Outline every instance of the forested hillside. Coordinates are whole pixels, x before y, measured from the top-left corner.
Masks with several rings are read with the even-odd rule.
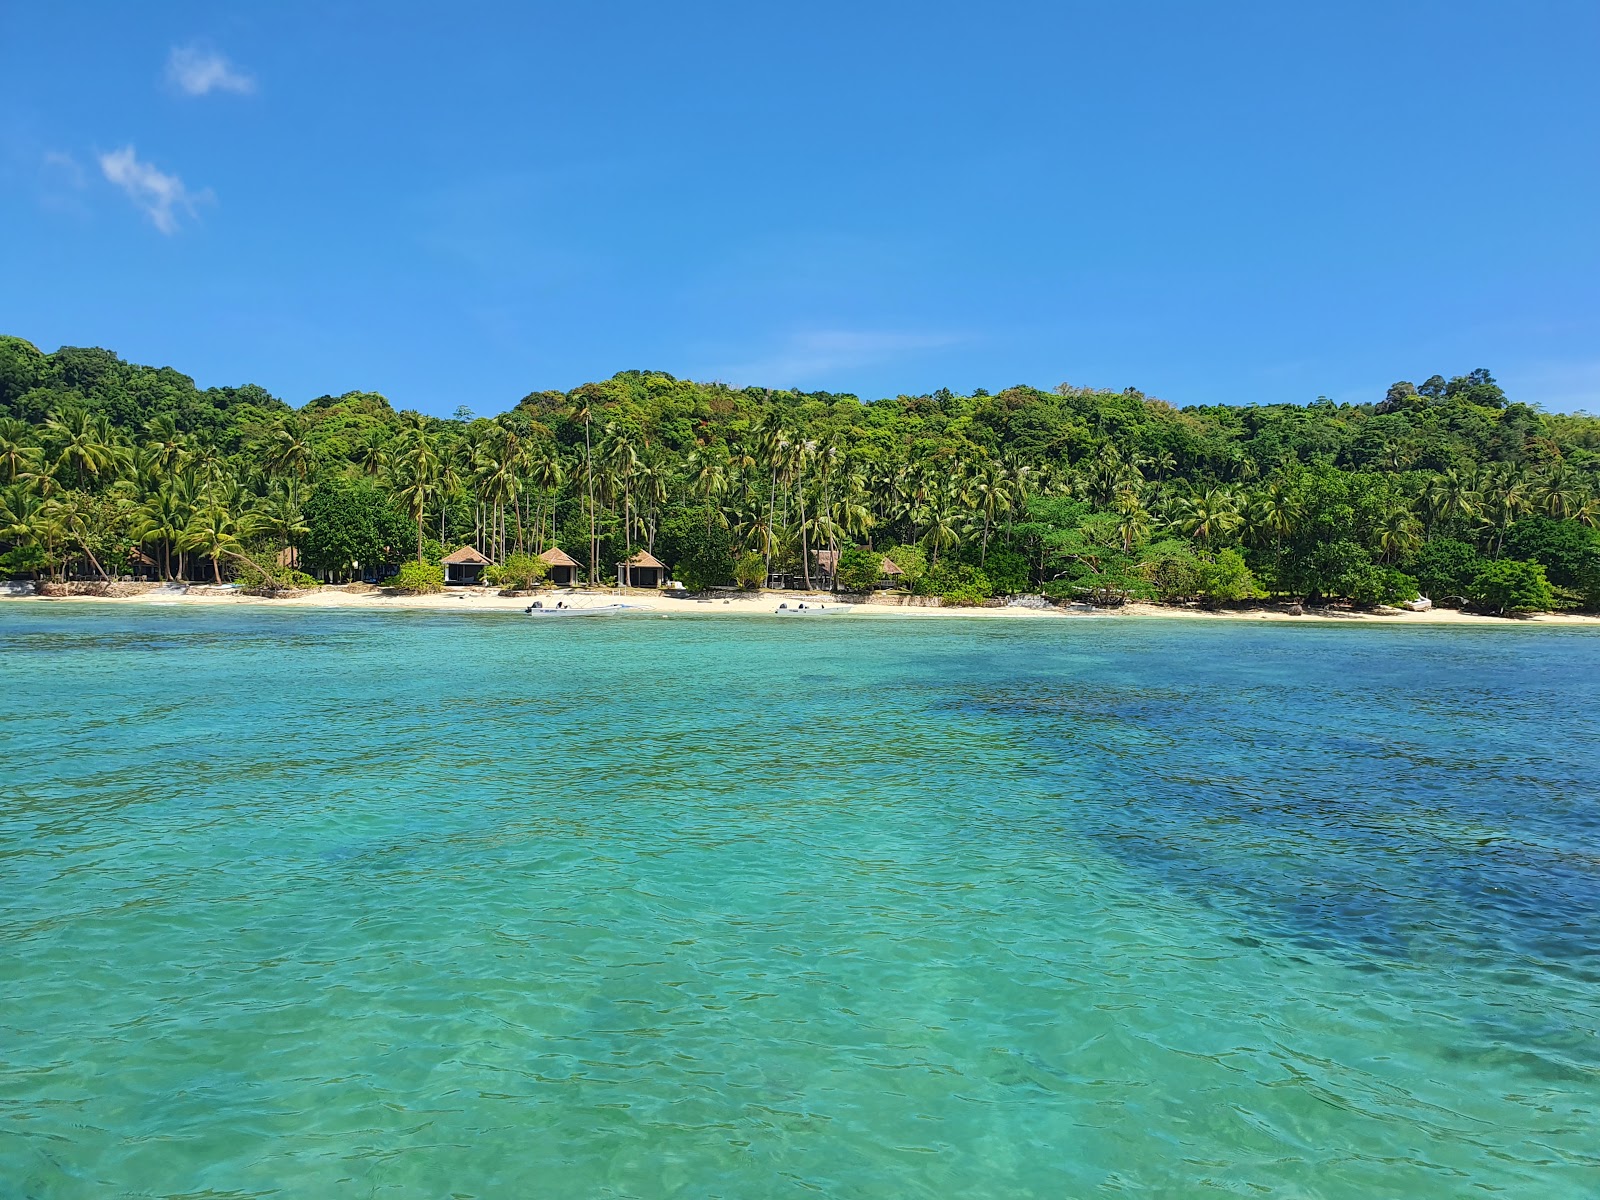
[[[532,392],[496,418],[473,417],[466,406],[498,407],[495,398],[466,397],[454,420],[397,411],[375,392],[320,397],[295,410],[255,385],[201,390],[177,370],[129,365],[108,350],[65,347],[50,355],[17,338],[0,338],[0,575],[119,576],[141,565],[160,574],[220,578],[242,571],[271,574],[288,546],[307,570],[335,580],[473,545],[501,563],[558,545],[602,580],[637,549],[650,550],[693,588],[784,573],[811,583],[818,550],[840,551],[842,584],[870,584],[886,551],[905,571],[904,584],[960,602],[1015,592],[1225,602],[1264,596],[1388,603],[1418,594],[1497,612],[1600,605],[1600,418],[1544,413],[1507,397],[1486,370],[1395,385],[1366,404],[1177,407],[1141,394],[1062,386],[860,400],[852,395],[737,389],[634,370],[566,392]]]

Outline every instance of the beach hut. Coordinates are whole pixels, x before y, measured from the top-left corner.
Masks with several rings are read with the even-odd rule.
[[[668,578],[668,570],[666,566],[646,551],[640,551],[628,560],[617,564],[617,575],[618,585],[623,587],[656,588],[664,586]]]
[[[814,567],[812,582],[814,586],[825,589],[832,589],[835,584],[841,552],[837,551],[822,550],[814,552]],[[880,579],[876,586],[882,588],[896,586],[904,572],[889,557],[883,557],[882,562]]]
[[[445,571],[445,583],[459,585],[475,585],[481,582],[481,578],[484,566],[491,565],[492,560],[482,554],[473,547],[465,546],[444,557],[441,561]]]
[[[558,547],[551,547],[540,554],[538,558],[549,566],[549,581],[556,586],[577,586],[582,568],[579,563]]]
[[[158,561],[140,548],[134,547],[129,555],[130,572],[135,579],[142,580],[154,579],[159,577],[159,566]]]

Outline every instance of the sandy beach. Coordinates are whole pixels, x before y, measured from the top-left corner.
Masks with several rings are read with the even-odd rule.
[[[1533,626],[1600,626],[1600,615],[1544,614],[1507,618],[1437,608],[1423,613],[1393,610],[1309,609],[1300,615],[1271,606],[1209,610],[1195,606],[1134,603],[1117,608],[944,607],[920,597],[880,596],[854,605],[824,593],[781,592],[737,593],[726,596],[683,598],[652,590],[558,589],[536,598],[548,608],[559,602],[576,609],[619,604],[642,612],[691,616],[738,615],[773,615],[780,604],[837,607],[841,619],[972,619],[995,620],[1036,619],[1185,619],[1209,621],[1353,622],[1422,626],[1476,625],[1511,628]],[[155,589],[114,597],[83,595],[48,597],[0,593],[0,599],[33,604],[114,604],[182,606],[254,605],[283,609],[425,610],[470,613],[520,612],[535,601],[531,596],[503,596],[491,588],[454,588],[436,595],[403,595],[379,589],[330,586],[311,592],[280,598],[250,596],[233,589],[196,584],[184,589]]]

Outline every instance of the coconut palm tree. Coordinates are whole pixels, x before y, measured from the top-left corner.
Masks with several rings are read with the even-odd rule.
[[[51,418],[45,425],[46,436],[57,445],[54,469],[58,472],[68,472],[80,486],[93,486],[113,475],[121,459],[121,449],[115,432],[106,417],[79,409],[70,409]]]
[[[1221,486],[1209,486],[1174,499],[1169,522],[1176,530],[1196,541],[1209,544],[1223,540],[1242,523],[1236,499],[1231,491]]]
[[[271,427],[259,448],[262,460],[269,473],[304,480],[310,469],[312,453],[301,422],[294,418],[286,418]]]
[[[220,561],[223,556],[244,558],[243,538],[249,530],[248,515],[234,511],[219,501],[212,501],[201,506],[190,519],[179,536],[178,543],[182,549],[197,552],[211,561],[215,583],[221,584]]]
[[[20,475],[35,469],[40,460],[40,450],[30,443],[31,426],[26,422],[11,418],[2,418],[0,422],[0,481],[9,484],[15,482]]]

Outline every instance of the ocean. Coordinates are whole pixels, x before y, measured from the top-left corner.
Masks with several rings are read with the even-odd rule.
[[[802,621],[694,615],[533,622],[515,615],[12,603],[0,607],[0,1197],[1012,1197],[1567,1198],[1595,1194],[1600,1161],[1600,633],[1582,628],[1411,628],[1163,619]]]

